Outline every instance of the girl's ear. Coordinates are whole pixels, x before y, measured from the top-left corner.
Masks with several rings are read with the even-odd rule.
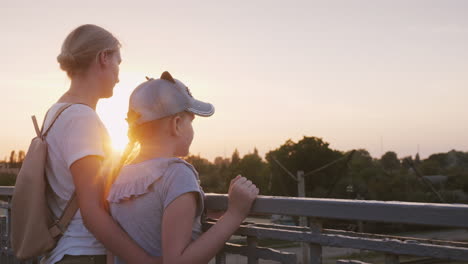
[[[181,123],[182,121],[181,116],[177,115],[175,115],[171,120],[171,125],[170,123],[171,131],[171,135],[175,136],[179,136],[181,132]]]

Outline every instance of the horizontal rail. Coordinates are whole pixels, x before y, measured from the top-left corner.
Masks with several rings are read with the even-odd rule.
[[[294,230],[276,228],[274,229],[261,227],[251,224],[242,224],[240,228],[235,233],[235,235],[252,236],[262,239],[267,238],[288,241],[294,241],[318,244],[324,246],[348,248],[361,249],[398,255],[410,255],[443,259],[458,260],[468,261],[468,248],[462,247],[458,247],[412,242],[395,239],[380,239],[330,234],[324,233],[298,231]],[[209,229],[216,221],[209,220],[204,223],[204,230]]]
[[[256,200],[251,210],[251,214],[276,214],[285,215],[348,220],[355,220],[396,223],[454,227],[468,228],[468,205],[460,204],[440,204],[428,203],[396,202],[332,199],[310,198],[281,197],[275,196],[259,196]],[[207,209],[216,210],[226,210],[228,202],[228,198],[226,194],[218,194],[208,193],[206,196],[205,205]]]
[[[441,204],[402,202],[395,202],[331,199],[309,198],[281,197],[275,196],[259,196],[256,200],[251,211],[252,214],[278,214],[296,216],[302,216],[348,220],[355,220],[426,225],[456,227],[468,228],[468,205],[460,204]],[[218,210],[226,210],[228,199],[226,194],[218,194],[208,193],[206,196],[205,205],[207,209]],[[0,186],[0,196],[13,196],[14,187]]]
[[[468,228],[468,205],[458,204],[443,204],[395,202],[331,199],[305,198],[266,196],[258,196],[251,210],[251,214],[266,215],[277,214],[281,215],[302,216],[318,219],[334,219],[368,221],[455,227]],[[360,233],[339,230],[315,229],[308,227],[287,226],[272,224],[260,224],[245,222],[234,234],[256,239],[274,239],[286,241],[303,242],[313,245],[348,248],[361,249],[385,253],[389,256],[408,255],[450,260],[457,260],[468,261],[468,244],[463,242],[445,241],[437,241],[424,239]],[[223,252],[235,253],[256,258],[276,260],[285,263],[291,263],[296,262],[297,258],[294,254],[261,247],[251,243],[246,246],[227,244]],[[206,193],[205,208],[213,210],[227,210],[228,198],[226,194],[218,194]],[[14,187],[0,186],[0,196],[11,197],[14,191]],[[207,219],[203,224],[204,231],[216,223],[214,219]],[[1,208],[8,208],[9,203],[0,203]],[[10,255],[10,252],[3,251],[2,256]],[[7,216],[1,219],[5,226]],[[316,257],[311,250],[309,253]],[[5,234],[9,232],[1,232]]]
[[[12,196],[14,191],[14,186],[0,186],[0,196]]]

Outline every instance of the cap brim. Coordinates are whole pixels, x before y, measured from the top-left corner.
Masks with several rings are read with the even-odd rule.
[[[186,109],[186,110],[195,114],[196,115],[206,117],[213,115],[215,110],[213,105],[212,104],[203,102],[198,100],[194,100],[192,106]]]

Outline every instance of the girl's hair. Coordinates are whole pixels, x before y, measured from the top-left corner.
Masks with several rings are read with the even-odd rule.
[[[155,125],[150,123],[155,121],[152,121],[138,125],[137,126],[136,122],[141,115],[131,109],[127,114],[128,132],[127,134],[129,141],[125,149],[122,154],[119,164],[117,164],[115,171],[118,174],[123,166],[131,161],[135,158],[139,151],[141,140],[146,137],[148,133],[154,134],[154,127],[147,127],[149,126]],[[168,116],[170,117],[179,116],[185,118],[188,113],[184,111]]]
[[[96,25],[87,24],[79,26],[75,29],[67,36],[62,45],[61,52],[57,57],[61,69],[65,71],[71,79],[76,73],[86,70],[89,66],[97,57],[100,52],[112,52],[117,51],[120,46],[120,42],[108,31]]]
[[[120,170],[125,164],[130,162],[136,155],[138,151],[138,147],[141,136],[141,130],[137,124],[136,126],[136,122],[140,116],[140,114],[130,109],[127,114],[126,120],[128,124],[128,129],[127,136],[129,141],[125,149],[122,154],[121,159],[118,165],[117,172],[121,171]]]
[[[151,125],[149,122],[138,125],[137,126],[136,122],[140,116],[140,114],[132,110],[128,111],[126,120],[128,124],[128,132],[127,134],[129,141],[121,156],[120,161],[113,168],[111,175],[108,179],[106,189],[106,193],[108,193],[113,183],[119,174],[123,166],[131,162],[138,155],[140,148],[140,141],[145,137],[148,132],[148,128],[147,125]],[[178,116],[185,117],[189,113],[184,111],[171,115],[171,117]]]
[[[126,120],[128,124],[128,131],[127,135],[129,140],[124,150],[118,163],[114,167],[113,165],[112,171],[107,181],[105,190],[106,198],[108,194],[113,183],[119,174],[123,166],[131,161],[135,158],[138,153],[139,149],[139,143],[136,135],[139,130],[135,124],[135,122],[138,118],[138,114],[132,110],[128,111]]]

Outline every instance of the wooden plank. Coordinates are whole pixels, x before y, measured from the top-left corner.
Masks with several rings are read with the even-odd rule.
[[[419,243],[439,245],[445,246],[458,247],[464,247],[468,248],[468,242],[451,241],[439,240],[422,238],[410,237],[396,236],[388,235],[384,235],[369,233],[361,233],[349,231],[339,230],[328,229],[324,229],[324,233],[330,234],[341,235],[356,237],[361,237],[381,239],[395,239],[403,241],[407,243]]]
[[[263,247],[257,247],[255,251],[256,257],[261,259],[268,260],[277,261],[283,263],[296,263],[297,259],[296,254],[289,252],[285,252]],[[248,246],[244,246],[236,244],[231,243],[227,243],[224,247],[223,251],[227,253],[236,254],[247,256],[248,252]]]
[[[407,242],[408,243],[414,243],[416,242],[428,244],[440,245],[456,247],[468,247],[468,242],[452,241],[439,240],[422,238],[410,237],[397,236],[391,235],[385,235],[370,233],[364,233],[349,231],[329,229],[323,229],[322,233],[331,234],[348,236],[357,237],[369,238],[384,239],[395,239]],[[306,232],[311,231],[307,228],[296,226],[291,226],[272,224],[254,223],[250,224],[255,226],[273,229],[290,230],[301,231]],[[246,224],[251,222],[245,222]]]
[[[337,260],[336,264],[369,264],[371,263],[362,262],[364,261],[352,260],[346,260],[340,259],[342,260]]]
[[[325,218],[349,220],[357,220],[383,222],[444,226],[468,228],[468,205],[456,204],[441,204],[398,202],[371,201],[355,200],[331,199],[304,198],[265,196],[259,196],[256,200],[251,211],[252,214],[276,214]],[[227,195],[210,193],[206,195],[205,205],[207,209],[220,210],[226,210],[227,206]]]
[[[324,246],[361,249],[398,255],[411,255],[425,257],[431,257],[440,259],[459,260],[468,261],[468,248],[419,243],[415,242],[408,243],[397,239],[378,239],[357,237],[353,237],[341,235],[324,234],[309,232],[286,230],[265,228],[248,225],[242,225],[235,233],[236,235],[255,236],[260,239],[268,238],[289,241],[305,242],[319,244]],[[204,222],[205,229],[214,224],[214,222]]]

